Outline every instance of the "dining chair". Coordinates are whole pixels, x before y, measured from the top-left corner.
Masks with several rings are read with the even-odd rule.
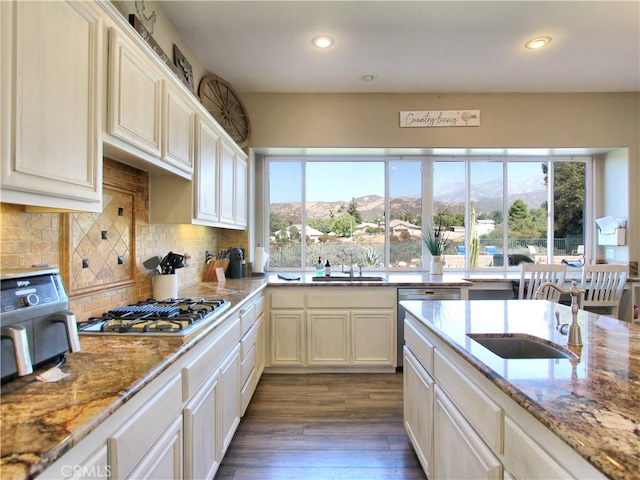
[[[552,301],[558,303],[561,295],[558,291],[552,288],[546,288],[542,291],[540,296],[536,296],[540,285],[546,282],[554,282],[558,287],[563,288],[566,271],[566,265],[544,264],[539,264],[521,263],[521,274],[518,293],[518,299],[532,300],[533,299],[543,299]]]
[[[628,274],[628,269],[626,265],[608,264],[598,264],[596,265],[584,265],[582,271],[581,286],[580,288],[585,290],[581,299],[581,308],[588,310],[596,308],[609,308],[611,316],[618,317],[618,312],[623,290]]]

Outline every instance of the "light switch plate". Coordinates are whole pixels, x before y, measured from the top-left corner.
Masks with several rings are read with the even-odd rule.
[[[613,260],[615,256],[615,252],[614,249],[610,248],[607,248],[606,251],[606,259],[611,260]]]

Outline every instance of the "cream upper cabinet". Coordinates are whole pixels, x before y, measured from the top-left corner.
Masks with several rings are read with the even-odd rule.
[[[220,170],[219,174],[220,202],[220,222],[235,228],[246,228],[247,220],[247,177],[248,173],[246,156],[238,147],[225,139],[221,142],[220,149]]]
[[[220,156],[220,220],[225,223],[230,224],[235,224],[235,179],[234,175],[235,167],[235,153],[232,147],[225,143],[221,143]]]
[[[0,146],[2,162],[2,201],[36,206],[97,212],[102,210],[102,148],[101,127],[102,77],[102,12],[91,2],[0,2],[0,42],[1,62],[0,89],[1,107]]]
[[[130,146],[141,150],[159,159],[161,155],[161,121],[163,90],[162,73],[133,42],[115,28],[111,28],[109,34],[108,115],[107,133],[125,142]],[[127,148],[126,144],[119,144],[122,148]]]
[[[218,176],[220,135],[214,127],[206,120],[198,117],[196,136],[196,150],[194,184],[194,196],[195,204],[194,219],[206,222],[218,222],[220,218]]]
[[[188,173],[193,173],[194,131],[195,110],[182,93],[169,82],[164,80],[164,110],[162,123],[164,132],[162,139],[162,158],[167,162]]]
[[[248,187],[248,177],[247,160],[244,155],[236,155],[235,162],[235,190],[234,194],[235,200],[235,225],[239,227],[246,227],[247,223]]]

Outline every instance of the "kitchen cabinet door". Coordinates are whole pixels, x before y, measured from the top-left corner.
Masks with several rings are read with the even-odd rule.
[[[162,102],[162,74],[135,44],[114,28],[110,28],[109,60],[108,133],[125,142],[124,149],[127,144],[149,154],[157,159],[161,159],[161,124]]]
[[[199,117],[197,124],[194,187],[195,206],[194,219],[206,222],[218,222],[220,218],[218,175],[219,163],[219,152],[220,134],[204,119]]]
[[[0,2],[1,29],[0,34],[1,69],[0,86],[1,112],[0,137],[2,201],[35,206],[98,212],[102,211],[102,138],[101,134],[102,102],[102,13],[90,2]]]
[[[349,359],[349,338],[350,312],[343,310],[307,311],[307,361],[309,366],[324,365],[348,365]]]
[[[471,479],[502,480],[502,465],[444,393],[436,385],[435,390],[434,421],[434,435],[437,440],[434,444],[434,466],[433,471],[434,477],[442,480],[467,478]]]
[[[304,310],[280,310],[282,311],[271,310],[271,317],[270,330],[271,336],[270,348],[271,354],[271,365],[276,366],[305,366],[304,346],[303,343],[305,338],[304,333]]]
[[[182,457],[182,421],[181,417],[177,417],[158,440],[153,447],[144,457],[135,469],[127,478],[136,479],[167,479],[178,480],[183,478]]]
[[[359,365],[396,366],[396,326],[397,320],[395,310],[353,310],[351,314],[351,365]]]
[[[163,82],[165,91],[164,96],[164,109],[162,122],[164,134],[162,138],[162,157],[164,161],[169,163],[189,174],[193,174],[194,128],[195,111],[183,94],[168,81]]]
[[[231,441],[240,421],[240,392],[241,388],[240,381],[240,346],[236,343],[236,347],[229,353],[220,369],[221,395],[220,442],[221,451],[219,453],[218,460],[221,461]]]
[[[247,159],[236,154],[234,168],[235,166],[235,190],[234,194],[235,202],[234,210],[235,216],[235,225],[239,227],[246,227],[247,223],[248,188],[247,185],[248,180]]]
[[[220,387],[217,374],[208,380],[192,398],[184,409],[184,430],[185,448],[184,452],[185,478],[190,479],[199,479],[212,478],[219,467],[219,460],[216,453],[220,450],[218,436],[219,425],[217,413],[219,402]]]
[[[427,477],[431,478],[433,458],[433,413],[434,381],[408,347],[404,347],[404,356],[403,378],[404,384],[404,425],[415,451]]]
[[[220,193],[220,222],[233,225],[235,224],[235,194],[234,190],[235,184],[235,152],[226,142],[222,141],[220,151],[220,179],[219,183]]]

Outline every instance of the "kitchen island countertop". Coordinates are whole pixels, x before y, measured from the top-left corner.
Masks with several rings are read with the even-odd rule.
[[[566,347],[567,338],[555,329],[555,312],[559,313],[561,323],[571,322],[570,307],[545,301],[477,301],[402,301],[404,307],[471,365],[607,477],[622,480],[637,479],[640,471],[640,325],[631,324],[608,317],[582,311],[578,311],[578,321],[581,325],[583,342],[579,362],[563,359],[503,359],[468,337],[468,333],[497,334],[524,334],[534,336]]]

